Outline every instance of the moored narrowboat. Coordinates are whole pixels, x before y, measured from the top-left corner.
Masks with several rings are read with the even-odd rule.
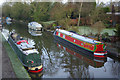
[[[9,36],[8,41],[9,43],[13,49],[16,53],[18,57],[23,65],[29,72],[36,73],[41,72],[43,69],[43,67],[41,63],[41,60],[39,52],[38,52],[36,48],[35,50],[35,46],[28,43],[28,41],[19,36],[17,33],[13,33]]]
[[[83,49],[83,50],[88,52],[88,54],[91,53],[96,57],[105,57],[107,55],[107,51],[105,49],[106,47],[104,43],[99,41],[94,40],[80,35],[76,33],[64,30],[60,29],[56,29],[56,31],[54,33],[55,37],[60,38],[58,39],[64,40],[68,42],[73,44],[74,45],[75,45],[80,48]]]

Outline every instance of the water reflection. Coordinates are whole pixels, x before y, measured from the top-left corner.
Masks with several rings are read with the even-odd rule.
[[[95,58],[91,55],[86,55],[86,53],[79,51],[80,50],[73,47],[75,46],[66,45],[58,41],[56,42],[54,42],[54,38],[52,33],[48,32],[42,32],[42,35],[40,36],[35,36],[31,35],[28,31],[27,24],[11,22],[13,23],[9,25],[5,24],[4,23],[4,28],[3,32],[4,32],[6,36],[9,35],[10,32],[14,30],[23,37],[24,37],[37,48],[40,54],[39,54],[43,64],[43,69],[42,76],[40,77],[39,75],[41,74],[29,74],[34,78],[53,78],[115,78],[119,76],[120,76],[120,73],[118,73],[119,69],[118,67],[120,63],[116,61],[113,61],[115,60],[108,57],[107,56],[107,60],[105,59],[97,58],[97,59]],[[7,33],[9,34],[6,34]]]
[[[42,72],[38,73],[30,73],[29,71],[29,74],[32,79],[37,78],[41,78],[43,74]]]
[[[105,61],[106,63],[107,58],[97,58],[99,57],[95,58],[95,57],[90,55],[86,55],[84,52],[80,52],[80,49],[76,48],[75,47],[75,46],[71,44],[71,46],[69,45],[70,46],[63,44],[65,42],[62,43],[58,41],[55,42],[57,42],[57,46],[62,49],[63,49],[68,52],[72,55],[76,56],[78,58],[88,64],[97,68],[100,67],[104,66]]]
[[[57,47],[65,51],[65,52],[69,52],[68,53],[67,55],[66,53],[62,55],[64,55],[62,58],[61,65],[62,65],[61,67],[65,69],[65,72],[69,72],[70,75],[69,78],[90,78],[89,68],[89,64],[90,65],[96,68],[100,68],[100,67],[104,66],[105,61],[106,63],[107,58],[93,58],[95,57],[91,55],[87,55],[83,52],[79,52],[81,51],[73,45],[72,44],[68,46],[69,45],[63,44],[67,42],[63,41],[65,42],[62,41],[62,44],[60,41],[56,40],[55,40]]]
[[[30,29],[28,29],[28,32],[33,36],[41,36],[42,35],[42,31],[38,31]]]
[[[7,21],[6,24],[10,25],[12,22],[11,21]]]

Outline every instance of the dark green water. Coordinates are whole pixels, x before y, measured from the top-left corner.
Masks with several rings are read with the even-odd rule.
[[[76,49],[72,48],[69,46],[64,44],[64,42],[62,43],[58,41],[55,41],[53,34],[54,33],[49,32],[36,32],[28,30],[27,25],[28,24],[19,23],[15,23],[16,22],[9,24],[9,25],[5,23],[3,26],[3,34],[7,37],[10,33],[10,32],[14,31],[21,35],[21,36],[26,38],[31,44],[35,44],[35,45],[38,50],[40,54],[41,55],[39,55],[42,61],[43,67],[44,68],[42,73],[36,74],[30,74],[31,76],[35,78],[35,77],[48,78],[120,78],[120,62],[109,57],[108,57],[105,59],[97,59],[90,57],[92,56],[86,55],[85,56],[85,52],[80,52]],[[38,34],[40,36],[37,36]],[[37,35],[35,34],[37,33]]]

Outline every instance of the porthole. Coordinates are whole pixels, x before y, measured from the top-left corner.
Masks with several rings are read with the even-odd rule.
[[[65,35],[63,35],[63,38],[65,38]]]
[[[58,36],[60,36],[60,33],[58,33]]]
[[[75,40],[74,41],[75,43]]]
[[[83,43],[80,44],[83,45]]]

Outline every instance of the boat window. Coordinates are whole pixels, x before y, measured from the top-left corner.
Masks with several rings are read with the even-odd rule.
[[[64,50],[67,50],[65,49],[67,48],[63,47]]]
[[[58,33],[58,36],[60,36],[60,33]]]
[[[74,41],[75,43],[75,40]]]
[[[26,48],[21,50],[25,51],[30,50],[36,49],[34,48]]]
[[[63,35],[63,38],[65,38],[65,35]]]
[[[83,43],[80,44],[83,45]]]

